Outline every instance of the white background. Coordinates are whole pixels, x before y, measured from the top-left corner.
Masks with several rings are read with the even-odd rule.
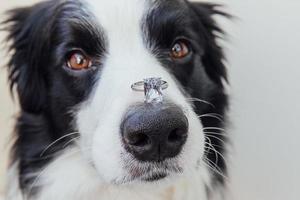
[[[229,132],[232,136],[234,145],[231,173],[230,192],[233,200],[300,200],[300,130],[299,126],[300,120],[300,0],[222,0],[228,11],[238,17],[234,21],[220,20],[221,25],[228,31],[228,42],[225,43],[227,55],[229,61],[228,65],[232,88],[232,109],[231,116],[232,126]],[[0,153],[4,148],[3,144],[7,139],[7,135],[11,131],[12,117],[15,109],[10,100],[6,84],[4,71],[0,69]],[[31,2],[23,0],[0,0],[0,12],[9,7]],[[0,164],[0,187],[2,184],[5,164],[3,160],[6,156],[2,152]],[[0,63],[4,63],[2,58]]]
[[[228,10],[239,18],[233,22],[225,22],[226,29],[229,35],[229,42],[226,43],[229,62],[232,90],[232,131],[234,142],[234,157],[232,161],[232,191],[234,200],[300,200],[300,194],[300,116],[300,0],[224,0]]]

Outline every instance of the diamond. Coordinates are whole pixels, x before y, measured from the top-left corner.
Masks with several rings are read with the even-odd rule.
[[[163,100],[163,92],[162,94],[163,87],[162,89],[163,82],[161,78],[146,78],[148,79],[144,79],[144,83],[145,101],[147,103],[161,103]]]

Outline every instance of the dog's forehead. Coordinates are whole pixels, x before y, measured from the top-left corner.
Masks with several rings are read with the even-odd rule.
[[[123,29],[125,35],[127,30],[134,28],[140,24],[143,18],[149,9],[152,3],[148,0],[86,0],[87,7],[92,13],[95,17],[97,21],[106,31],[110,32],[117,28],[119,29]]]
[[[151,11],[155,9],[159,10],[161,8],[168,8],[168,10],[164,9],[164,13],[174,9],[174,6],[181,4],[185,1],[183,0],[85,0],[86,6],[89,10],[95,16],[97,21],[106,31],[110,32],[117,28],[122,30],[124,35],[128,30],[133,29],[140,28],[146,17]]]

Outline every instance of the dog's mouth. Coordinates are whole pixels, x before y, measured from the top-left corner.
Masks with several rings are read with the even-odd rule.
[[[117,185],[125,185],[139,183],[153,183],[161,181],[170,177],[172,177],[180,173],[170,172],[166,172],[160,171],[162,172],[153,172],[145,173],[139,176],[134,175],[130,174],[130,175],[125,177],[122,179],[114,180],[113,183]]]
[[[132,174],[130,174],[129,178],[122,180],[124,181],[120,184],[125,184],[137,182],[149,183],[153,183],[156,182],[161,181],[170,177],[172,177],[179,173],[178,172],[161,170],[162,171],[158,171],[156,170],[154,171],[146,172],[142,174],[138,175],[136,174],[138,173]]]
[[[161,180],[167,177],[168,175],[167,173],[161,172],[162,173],[158,173],[146,176],[146,177],[141,179],[142,181],[147,182],[153,182]]]
[[[169,177],[174,176],[177,174],[181,174],[183,171],[182,167],[181,167],[176,163],[178,162],[170,161],[164,161],[164,162],[144,163],[139,163],[133,164],[129,167],[127,169],[129,173],[130,179],[129,183],[130,182],[134,181],[151,182],[156,182],[165,179]]]

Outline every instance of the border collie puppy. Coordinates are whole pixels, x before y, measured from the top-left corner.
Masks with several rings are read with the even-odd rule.
[[[16,123],[15,138],[8,176],[7,199],[12,200],[160,200],[207,200],[222,197],[226,182],[226,168],[225,157],[228,140],[224,131],[228,102],[225,87],[227,80],[222,49],[216,41],[222,32],[213,19],[214,14],[229,16],[218,9],[217,5],[189,2],[185,0],[51,0],[42,2],[30,7],[18,8],[10,11],[4,23],[7,31],[11,57],[8,66],[11,89],[17,91],[21,111]],[[163,102],[149,103],[144,101],[144,93],[131,89],[131,85],[150,77],[159,77],[169,85],[163,89]]]

